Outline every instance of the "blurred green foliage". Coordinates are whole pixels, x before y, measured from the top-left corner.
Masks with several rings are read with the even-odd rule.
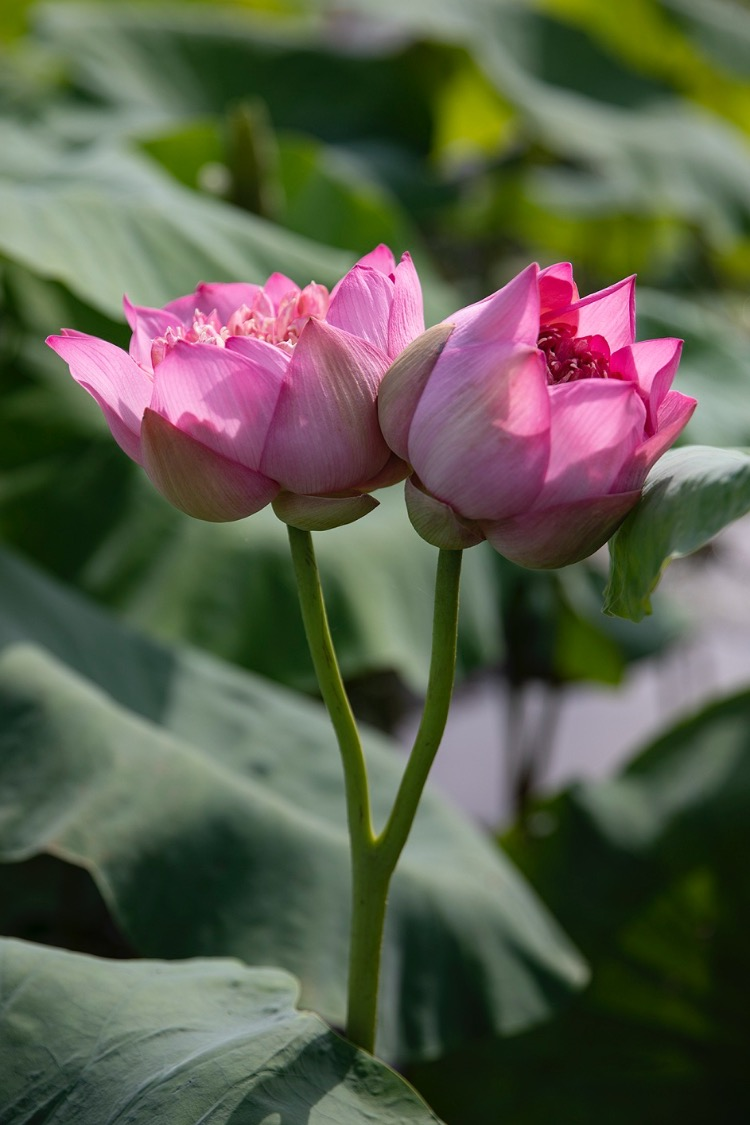
[[[686,439],[719,446],[750,446],[750,10],[733,0],[463,0],[266,0],[225,3],[23,3],[0,7],[0,538],[47,571],[163,641],[192,645],[293,687],[312,690],[281,525],[268,513],[220,529],[191,521],[168,506],[112,442],[100,414],[42,342],[64,325],[126,343],[121,298],[157,305],[193,289],[198,280],[262,280],[273,270],[329,284],[378,241],[413,252],[424,284],[428,324],[499,286],[530,261],[572,260],[583,293],[638,272],[639,335],[685,337],[678,387],[701,401]],[[720,849],[700,818],[718,826],[740,790],[712,789],[710,816],[701,800],[710,787],[698,770],[682,795],[699,811],[675,824],[675,808],[650,796],[651,762],[682,777],[670,739],[648,752],[641,796],[658,821],[649,847],[628,837],[640,814],[624,780],[566,796],[528,816],[510,841],[514,856],[594,966],[593,985],[568,1015],[515,1040],[486,1039],[413,1074],[453,1125],[511,1120],[706,1120],[723,1088],[746,1114],[733,995],[747,970],[740,946],[747,897],[735,858],[745,843],[737,821]],[[595,565],[536,575],[508,565],[482,547],[467,551],[459,655],[460,676],[493,669],[518,693],[537,680],[555,693],[582,679],[616,685],[632,661],[658,652],[676,633],[664,613],[645,630],[600,615],[603,579]],[[405,698],[424,689],[429,650],[433,557],[409,526],[396,489],[366,521],[319,537],[318,551],[344,670],[369,713],[379,699],[381,724],[393,723]],[[644,558],[637,535],[625,529],[616,546],[615,578],[628,570],[629,605],[643,606],[649,584],[674,546],[700,539],[691,479],[675,484],[671,526],[653,501],[633,517],[675,534]],[[34,917],[31,934],[60,932],[38,907],[45,896],[59,905],[59,875],[38,858],[29,890],[8,866],[3,884],[20,905],[2,918]],[[45,642],[44,598],[23,628],[10,584],[0,597],[0,625],[11,638]],[[128,952],[88,883],[79,895],[95,923],[80,947]],[[719,709],[675,738],[685,751],[712,745],[726,715]],[[668,865],[656,842],[671,831],[690,852],[691,863]],[[745,697],[727,712],[740,743],[747,729]],[[71,625],[61,658],[73,667],[84,646]],[[730,476],[744,486],[745,456],[727,452]],[[720,522],[722,513],[707,493],[701,502]]]
[[[750,148],[750,84],[740,48],[750,17],[734,4],[632,0],[613,13],[587,0],[521,3],[474,0],[458,8],[445,2],[416,5],[297,3],[171,4],[51,3],[3,9],[0,79],[0,368],[0,529],[5,541],[162,636],[190,640],[288,683],[302,685],[297,642],[288,645],[288,660],[272,658],[275,635],[257,621],[250,650],[231,622],[247,621],[247,586],[215,556],[224,541],[261,590],[260,604],[286,597],[256,571],[257,550],[272,551],[280,573],[287,573],[282,528],[256,524],[208,536],[149,494],[136,470],[112,446],[96,407],[82,397],[41,341],[64,324],[125,343],[120,298],[158,305],[205,279],[260,278],[279,268],[299,280],[329,282],[378,240],[414,252],[425,286],[428,322],[500,284],[529,259],[572,259],[584,291],[638,270],[642,334],[686,336],[680,387],[702,400],[688,437],[720,445],[750,441],[750,397],[746,393],[749,322],[742,288],[750,276]],[[411,690],[423,688],[430,599],[423,597],[408,640],[385,644],[360,620],[356,564],[333,611],[356,623],[345,667],[352,678],[393,671]],[[479,612],[466,607],[460,664],[464,673],[503,661],[502,606],[488,559],[474,588]],[[607,624],[596,623],[610,657],[586,660],[587,645],[559,644],[549,680],[573,662],[572,675],[617,680],[631,655]],[[190,612],[170,598],[174,562],[194,540],[203,560],[189,586]],[[424,582],[406,522],[400,585],[407,605]],[[343,568],[343,536],[331,535],[330,553]],[[367,529],[347,530],[354,556]],[[395,507],[382,534],[400,535]]]

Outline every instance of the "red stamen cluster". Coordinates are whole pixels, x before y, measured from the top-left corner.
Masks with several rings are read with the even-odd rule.
[[[548,325],[540,332],[537,343],[538,348],[544,353],[546,359],[548,384],[558,384],[590,378],[608,378],[610,374],[610,350],[606,340],[600,335],[576,337],[574,327],[564,324]]]

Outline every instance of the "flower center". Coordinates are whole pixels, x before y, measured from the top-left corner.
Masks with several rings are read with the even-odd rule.
[[[293,349],[305,324],[311,317],[324,318],[328,310],[330,296],[326,287],[312,282],[302,290],[294,288],[274,301],[264,288],[259,289],[250,306],[244,304],[231,313],[224,325],[215,309],[207,315],[196,308],[191,324],[168,327],[163,335],[153,340],[151,350],[152,366],[156,367],[180,340],[190,343],[198,343],[224,347],[228,338],[236,336],[251,336],[265,341],[285,350]]]
[[[538,337],[537,346],[544,353],[547,366],[547,376],[548,386],[584,379],[610,377],[610,350],[605,338],[599,335],[576,337],[571,326],[562,324],[544,327]]]

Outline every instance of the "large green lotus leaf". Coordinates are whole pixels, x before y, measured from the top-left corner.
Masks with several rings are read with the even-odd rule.
[[[745,451],[698,446],[689,446],[667,452],[649,474],[642,498],[610,541],[611,566],[604,607],[605,612],[638,621],[651,611],[650,597],[670,560],[690,554],[708,542],[727,525],[750,511],[750,454]]]
[[[591,1125],[626,1125],[636,1117],[646,1125],[678,1120],[697,1125],[712,1119],[734,1123],[749,1119],[750,1097],[747,1080],[748,1033],[746,1000],[750,983],[746,938],[750,917],[746,861],[750,836],[750,695],[747,691],[713,705],[664,734],[613,780],[580,783],[536,808],[506,842],[519,864],[589,958],[592,968],[592,983],[553,1021],[509,1042],[475,1045],[437,1063],[416,1068],[410,1076],[448,1123],[508,1119],[519,1125],[541,1125],[553,1119]]]
[[[351,258],[177,183],[147,158],[105,142],[79,148],[63,146],[52,132],[31,131],[7,121],[0,123],[0,144],[4,153],[0,192],[0,253],[19,262],[41,276],[61,281],[75,294],[109,316],[121,317],[123,292],[137,303],[157,306],[194,289],[199,280],[222,281],[244,278],[262,281],[276,270],[305,282],[312,278],[330,285],[351,265]]]
[[[255,964],[279,964],[301,978],[303,1002],[339,1026],[343,1021],[348,915],[348,849],[341,768],[327,718],[320,707],[202,654],[164,649],[117,626],[93,607],[37,579],[6,559],[2,564],[4,600],[0,639],[8,645],[0,677],[0,850],[8,862],[48,853],[89,869],[130,943],[145,956],[235,955]],[[515,1032],[547,1016],[584,978],[582,962],[501,854],[434,793],[428,791],[393,885],[384,952],[380,1051],[391,1057],[432,1056],[475,1035]],[[403,760],[390,741],[367,736],[375,817],[382,824],[398,783]],[[46,646],[46,651],[12,643],[24,636]]]
[[[313,1014],[296,1009],[297,984],[287,973],[271,968],[249,968],[231,960],[195,960],[178,963],[108,961],[16,941],[0,941],[0,1055],[4,1061],[0,1093],[0,1120],[5,1125],[97,1125],[116,1120],[136,1125],[195,1125],[197,1121],[219,1125],[348,1125],[370,1122],[427,1124],[438,1120],[416,1093],[388,1067],[340,1039]]]

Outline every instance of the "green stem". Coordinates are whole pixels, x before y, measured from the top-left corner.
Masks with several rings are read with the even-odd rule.
[[[440,743],[447,718],[454,681],[461,551],[440,551],[437,571],[430,674],[423,716],[388,823],[378,838],[373,833],[367,771],[358,731],[344,687],[330,635],[310,532],[288,527],[288,532],[305,630],[321,693],[336,733],[344,769],[352,871],[352,903],[346,1036],[355,1044],[373,1053],[375,1041],[380,962],[389,883],[408,836],[429,771]]]
[[[319,687],[334,728],[343,765],[351,855],[352,904],[346,1033],[350,1040],[372,1053],[374,1049],[380,952],[388,887],[377,876],[367,770],[360,738],[341,675],[330,633],[311,534],[288,525],[290,548],[297,583],[304,628]]]
[[[349,959],[348,1004],[346,1034],[350,1041],[374,1054],[376,1036],[380,966],[389,883],[392,871],[385,869],[375,848],[358,850],[352,847],[352,906]]]
[[[450,706],[455,675],[460,577],[462,554],[461,550],[440,550],[436,579],[431,660],[427,693],[421,721],[415,740],[388,823],[376,842],[376,846],[383,856],[391,873],[407,840],[428,775],[443,736]]]
[[[348,823],[352,842],[371,847],[374,840],[371,817],[367,771],[359,734],[343,682],[330,633],[319,577],[311,533],[288,525],[288,532],[292,559],[297,583],[304,628],[320,691],[334,728],[344,768]]]

